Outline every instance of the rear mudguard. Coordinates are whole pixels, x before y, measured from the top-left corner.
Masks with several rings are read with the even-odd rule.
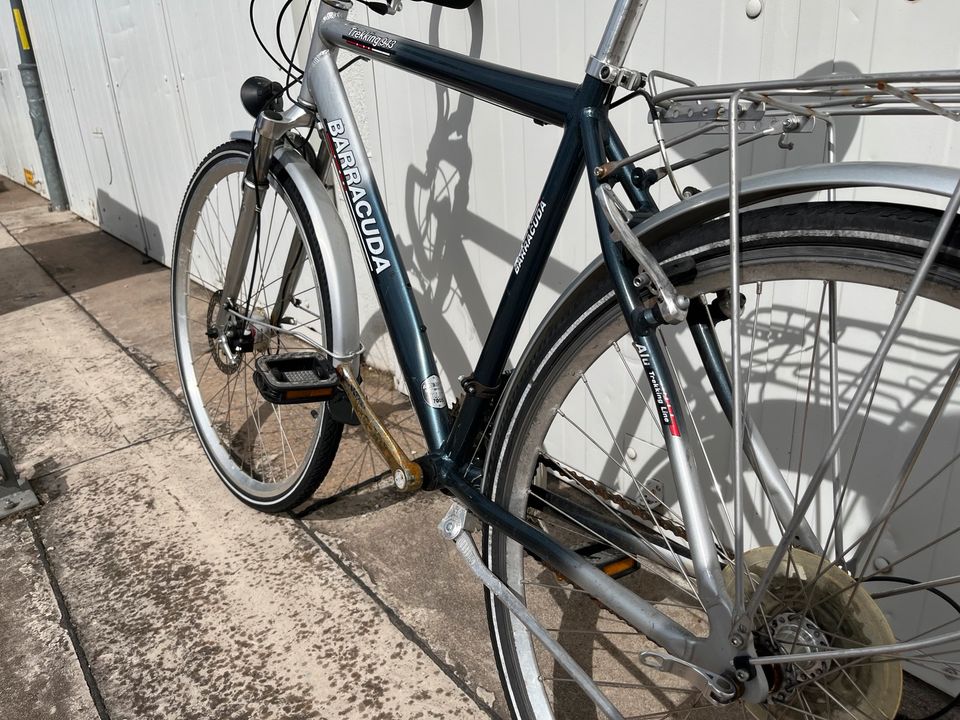
[[[949,198],[960,181],[960,170],[948,167],[903,163],[865,162],[833,163],[772,171],[743,178],[741,182],[740,203],[741,208],[771,200],[827,190],[866,187],[901,189]],[[633,230],[643,244],[652,249],[661,241],[681,231],[725,215],[729,210],[729,186],[725,184],[701,192],[648,218]],[[602,257],[597,257],[571,283],[543,319],[526,348],[517,366],[522,367],[546,330],[557,316],[565,312],[567,303],[577,303],[583,289],[607,271]],[[513,372],[501,397],[505,397],[523,373]],[[504,420],[501,405],[498,409],[491,436],[496,436],[497,425]],[[485,468],[485,487],[489,487],[490,468]]]
[[[740,207],[794,195],[836,189],[871,187],[899,189],[950,197],[960,179],[960,170],[946,167],[904,163],[859,162],[821,164],[773,171],[746,177],[741,182]],[[650,248],[663,238],[692,226],[706,222],[727,213],[729,206],[729,186],[725,184],[708,189],[662,211],[644,221],[634,230],[640,240]]]

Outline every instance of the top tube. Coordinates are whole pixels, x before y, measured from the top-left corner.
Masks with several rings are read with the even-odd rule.
[[[578,87],[572,83],[517,70],[439,48],[334,16],[323,19],[318,25],[320,36],[327,44],[391,65],[532,118],[537,122],[564,126]]]
[[[308,67],[325,44],[349,50],[365,57],[387,63],[473,96],[530,117],[537,121],[562,126],[577,88],[574,84],[505,67],[415,41],[350,21],[342,16],[352,5],[351,0],[323,0],[316,22],[306,65]],[[596,53],[588,61],[587,74],[606,81],[599,73],[602,68],[622,66],[649,0],[616,0]],[[305,84],[299,100],[312,104]],[[323,12],[326,6],[335,13]]]

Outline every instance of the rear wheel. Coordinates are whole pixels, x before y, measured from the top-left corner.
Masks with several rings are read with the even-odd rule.
[[[951,375],[960,363],[960,242],[954,232],[915,304],[806,519],[824,551],[818,555],[793,547],[759,605],[753,641],[758,653],[770,656],[900,643],[960,629],[960,613],[919,584],[933,581],[936,591],[956,601],[960,551],[960,485],[956,484],[960,405]],[[493,500],[604,569],[698,637],[709,630],[690,562],[685,527],[650,388],[603,268],[553,312],[515,373],[498,415],[485,474]],[[833,203],[761,210],[743,215],[743,362],[748,413],[758,427],[795,499],[802,495],[829,442],[835,408],[841,416],[940,218],[938,213],[878,204]],[[902,656],[776,663],[767,672],[773,691],[766,702],[713,707],[685,680],[642,665],[639,654],[658,647],[494,528],[485,530],[485,560],[601,686],[626,718],[894,718],[902,707],[903,673],[956,693],[957,647],[930,647],[911,660]],[[730,476],[730,432],[685,327],[659,332],[688,411],[688,435],[699,469],[719,562],[732,589],[733,485]],[[599,713],[522,625],[491,598],[488,609],[497,658],[513,715],[522,718],[596,718]],[[687,231],[658,248],[661,263],[689,256],[696,262],[696,278],[681,291],[709,302],[722,298],[729,279],[727,221],[723,220]],[[782,526],[747,464],[744,542],[747,590],[767,569]],[[729,323],[716,329],[729,362]]]
[[[222,333],[215,328],[224,277],[240,207],[243,178],[251,148],[249,142],[233,141],[216,148],[201,163],[188,187],[177,228],[172,277],[172,307],[176,354],[184,395],[202,446],[222,480],[232,492],[249,505],[268,512],[285,511],[307,499],[321,483],[335,456],[343,425],[333,420],[324,403],[274,405],[262,397],[253,382],[254,364],[258,356],[312,350],[310,345],[283,331],[296,331],[326,346],[331,330],[327,284],[315,231],[295,185],[275,160],[269,171],[269,184],[261,199],[260,238],[250,257],[239,296],[243,305]],[[227,335],[244,336],[239,352]],[[256,321],[245,323],[241,315]]]

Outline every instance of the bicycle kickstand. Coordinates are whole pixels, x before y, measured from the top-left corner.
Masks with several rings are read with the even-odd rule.
[[[623,720],[622,716],[591,678],[562,646],[544,628],[520,600],[483,562],[473,539],[468,530],[478,525],[476,520],[460,503],[454,502],[439,524],[439,531],[442,537],[453,542],[471,570],[488,590],[524,625],[532,632],[569,675],[606,716],[613,720]]]

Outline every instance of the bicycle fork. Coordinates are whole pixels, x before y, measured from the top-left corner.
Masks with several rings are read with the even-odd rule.
[[[246,307],[247,299],[241,297],[244,279],[260,230],[260,213],[264,196],[269,186],[268,173],[274,151],[286,132],[295,127],[302,127],[312,122],[312,116],[297,105],[282,113],[266,109],[258,116],[253,136],[253,149],[242,182],[242,191],[236,227],[224,276],[219,307],[215,320],[217,332],[228,342],[238,316],[249,316],[252,308]],[[274,306],[262,320],[271,325],[279,325],[305,261],[303,242],[299,232],[294,232],[284,264],[284,283],[279,292]],[[235,348],[224,346],[231,355]]]

